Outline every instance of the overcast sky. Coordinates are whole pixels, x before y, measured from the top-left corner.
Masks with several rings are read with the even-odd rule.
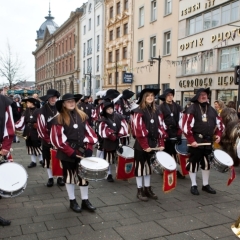
[[[48,15],[49,7],[49,0],[0,0],[0,26],[1,31],[0,44],[0,52],[6,53],[6,49],[8,40],[11,47],[13,55],[17,54],[24,66],[23,73],[29,77],[28,81],[35,81],[34,57],[32,53],[36,48],[36,44],[35,40],[37,35],[36,31],[40,28],[41,24],[46,20],[44,17]],[[71,11],[75,11],[75,9],[81,6],[85,2],[88,0],[50,0],[51,11],[51,15],[56,18],[54,20],[59,26],[67,20],[70,15]],[[0,77],[0,85],[4,79]]]

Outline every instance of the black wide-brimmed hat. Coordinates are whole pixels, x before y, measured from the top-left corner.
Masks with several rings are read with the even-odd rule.
[[[111,99],[111,100],[119,96],[120,93],[116,90],[114,89],[108,89],[105,96],[104,95],[103,99]]]
[[[162,95],[159,96],[159,99],[163,101],[167,100],[166,99],[167,94],[172,93],[174,97],[175,93],[175,90],[170,88],[167,89],[165,89]]]
[[[208,96],[210,93],[210,88],[201,88],[197,90],[196,95],[189,101],[193,102],[197,102],[200,95],[200,93],[205,92],[206,92]]]
[[[22,102],[29,102],[33,103],[36,108],[40,108],[40,101],[34,98],[30,97],[30,98],[23,99]]]
[[[84,102],[85,100],[90,98],[90,96],[84,96],[83,98]]]
[[[140,103],[142,100],[144,93],[149,92],[154,94],[155,97],[158,93],[159,93],[160,89],[148,88],[146,88],[142,90],[139,95],[138,101],[135,103],[139,104],[140,104]]]
[[[57,90],[53,89],[48,89],[47,92],[47,94],[39,98],[41,99],[41,100],[45,102],[48,101],[49,98],[56,96],[58,99],[60,96],[60,94]]]
[[[62,110],[62,105],[64,101],[74,99],[75,101],[76,102],[77,102],[81,99],[82,95],[80,94],[72,95],[74,94],[68,93],[64,95],[63,95],[61,100],[58,100],[56,103],[56,108],[58,112],[61,112]]]
[[[114,103],[112,102],[104,102],[102,111],[100,115],[102,116],[106,116],[106,110],[109,108],[113,108],[114,110]]]
[[[98,105],[98,101],[100,100],[104,100],[101,98],[97,98],[95,99],[93,104],[96,105]]]
[[[122,94],[122,98],[128,100],[126,99],[130,99],[135,93],[127,89],[123,91]]]

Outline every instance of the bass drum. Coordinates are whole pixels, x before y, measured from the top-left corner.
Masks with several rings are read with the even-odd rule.
[[[3,197],[7,198],[11,197],[15,197],[21,194],[25,189],[27,185],[27,180],[28,176],[26,171],[25,168],[21,165],[17,163],[13,162],[8,162],[0,165],[0,195]]]

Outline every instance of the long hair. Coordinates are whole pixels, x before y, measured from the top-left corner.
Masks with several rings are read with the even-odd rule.
[[[142,100],[139,105],[139,108],[143,110],[147,108],[146,98],[151,94],[153,94],[153,96],[155,95],[151,92],[145,92],[143,95]],[[151,105],[152,107],[153,112],[157,111],[156,110],[156,108],[155,99],[154,99]]]
[[[59,113],[57,117],[57,120],[60,125],[62,125],[66,124],[68,127],[70,124],[70,117],[69,112],[63,105],[62,108],[62,112]],[[79,109],[78,108],[76,104],[75,109],[75,110],[80,117],[80,118],[82,121],[83,122],[87,119],[87,115],[82,111]]]

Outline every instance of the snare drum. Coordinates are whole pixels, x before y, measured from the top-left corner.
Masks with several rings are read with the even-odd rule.
[[[213,151],[212,158],[210,162],[211,166],[218,171],[222,173],[224,173],[228,171],[233,164],[233,160],[230,155],[223,151],[219,149],[217,149]]]
[[[118,159],[118,163],[116,169],[116,178],[119,179],[127,179],[132,178],[135,176],[134,173],[135,168],[134,165],[134,149],[130,147],[127,146],[123,146],[122,149],[123,150],[120,154],[117,150]]]
[[[169,155],[168,153],[161,151],[159,151],[155,153],[155,158],[152,164],[154,171],[159,173],[163,170],[173,171],[176,170],[176,163],[174,158]]]
[[[89,181],[98,181],[103,180],[107,177],[109,164],[106,160],[100,158],[94,157],[87,157],[89,158],[84,158],[80,161],[79,166],[79,173],[78,173],[80,177]]]
[[[177,158],[181,168],[181,174],[184,176],[190,173],[186,170],[186,164],[189,158],[188,148],[187,144],[187,140],[186,139],[182,139],[182,140],[181,144],[175,144],[175,149],[177,153]]]
[[[11,197],[15,197],[21,194],[25,189],[27,185],[27,180],[28,176],[26,171],[24,167],[21,165],[17,163],[13,162],[8,162],[0,165],[0,195],[3,197],[7,198]]]

